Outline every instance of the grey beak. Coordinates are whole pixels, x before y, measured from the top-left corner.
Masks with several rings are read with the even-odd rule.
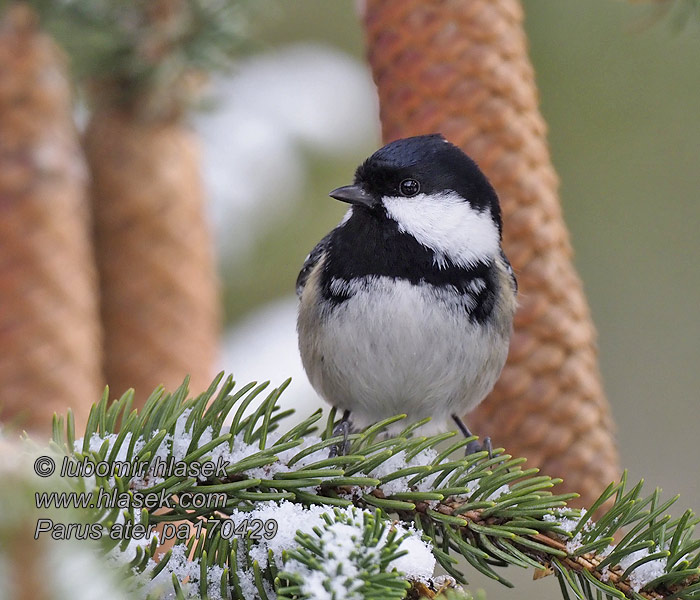
[[[364,205],[370,207],[374,205],[374,198],[359,185],[347,185],[333,190],[329,194],[329,196],[335,199],[355,205]]]

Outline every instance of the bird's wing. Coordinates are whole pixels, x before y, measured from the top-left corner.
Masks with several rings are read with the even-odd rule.
[[[296,290],[297,296],[301,297],[303,291],[306,284],[307,280],[313,269],[322,257],[329,245],[331,234],[330,232],[318,243],[308,255],[305,260],[296,281]]]

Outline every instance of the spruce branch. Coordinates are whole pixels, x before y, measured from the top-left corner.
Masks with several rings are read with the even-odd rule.
[[[92,487],[84,476],[74,480],[78,489],[129,495],[159,494],[168,500],[169,508],[94,508],[90,518],[108,525],[190,524],[193,530],[156,564],[156,540],[148,538],[134,552],[131,540],[109,541],[112,554],[132,550],[125,568],[149,593],[164,582],[178,597],[245,598],[306,598],[311,592],[301,584],[311,577],[328,592],[337,581],[353,581],[355,598],[404,597],[407,582],[431,576],[414,571],[410,561],[399,561],[405,541],[433,556],[457,583],[467,583],[456,557],[463,557],[471,567],[509,586],[498,567],[513,566],[536,569],[537,578],[553,572],[565,598],[700,599],[700,541],[692,536],[699,519],[690,511],[675,519],[665,513],[678,497],[663,501],[659,490],[642,496],[642,483],[628,487],[627,477],[611,485],[587,511],[566,507],[573,494],[557,494],[552,490],[560,481],[523,467],[524,461],[497,449],[492,457],[485,452],[462,456],[469,439],[453,441],[454,431],[430,437],[415,435],[416,423],[395,437],[385,435],[387,425],[402,418],[398,416],[351,435],[348,455],[331,457],[329,450],[343,439],[333,435],[336,418],[332,409],[320,431],[321,410],[286,431],[281,428],[288,411],[282,412],[276,402],[288,383],[270,391],[254,411],[250,406],[270,385],[252,383],[235,391],[232,378],[219,375],[201,396],[187,400],[187,381],[171,395],[157,388],[141,411],[131,410],[131,391],[110,404],[107,391],[93,408],[83,438],[76,440],[72,416],[54,418],[54,447],[77,461],[108,462],[113,472],[98,474]],[[183,500],[195,491],[219,500],[215,505],[189,506]],[[339,528],[351,528],[355,540],[349,549],[333,545]],[[226,463],[223,471],[203,476],[194,469],[202,461]],[[156,464],[179,464],[185,471],[159,474]],[[611,506],[595,523],[590,518],[603,505]],[[129,464],[146,466],[139,474],[128,470]],[[250,523],[262,523],[255,533]]]
[[[43,25],[65,50],[71,59],[74,74],[79,82],[87,84],[97,102],[134,110],[147,118],[181,114],[185,108],[198,99],[203,80],[210,73],[230,70],[236,60],[252,43],[250,32],[250,16],[261,8],[261,3],[248,0],[94,0],[88,2],[81,0],[25,0],[40,15]]]
[[[343,512],[336,508],[332,513],[323,515],[324,524],[320,527],[314,527],[313,533],[298,533],[296,537],[299,547],[287,553],[286,570],[277,574],[279,580],[285,580],[292,585],[278,586],[278,600],[307,599],[312,600],[325,590],[337,589],[339,597],[345,589],[369,600],[400,600],[405,597],[409,583],[402,578],[398,570],[389,571],[388,566],[408,551],[401,550],[401,542],[409,537],[407,531],[401,535],[395,527],[390,530],[380,511],[373,514],[352,508],[350,512]],[[339,540],[342,544],[343,553],[337,551]]]

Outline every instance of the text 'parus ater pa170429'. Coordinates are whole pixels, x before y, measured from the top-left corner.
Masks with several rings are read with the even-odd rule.
[[[465,435],[471,435],[460,417],[477,406],[494,387],[506,360],[516,305],[517,282],[501,246],[502,222],[498,198],[491,184],[472,159],[437,133],[397,140],[382,147],[357,168],[353,184],[333,190],[329,196],[351,204],[342,221],[316,245],[305,261],[296,282],[300,303],[297,325],[302,362],[313,388],[330,404],[345,411],[343,421],[359,429],[397,414],[406,414],[409,422],[429,417],[433,419],[419,431],[422,435],[446,431],[452,418]],[[398,432],[407,425],[398,422],[390,426],[389,433]]]

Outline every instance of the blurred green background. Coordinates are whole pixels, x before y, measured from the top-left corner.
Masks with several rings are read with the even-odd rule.
[[[584,283],[599,335],[600,360],[606,389],[618,425],[620,454],[633,479],[644,477],[650,486],[661,486],[668,495],[682,493],[678,506],[700,510],[700,480],[696,434],[700,380],[700,267],[696,261],[700,254],[700,76],[700,18],[691,15],[681,28],[682,1],[668,15],[658,15],[652,5],[612,0],[525,0],[526,24],[544,115],[548,123],[552,157],[561,180],[561,197],[575,252],[575,261]],[[229,253],[222,259],[228,323],[235,326],[266,302],[292,293],[295,277],[306,253],[341,217],[344,209],[326,197],[328,190],[350,182],[354,167],[380,143],[376,130],[349,155],[335,156],[301,147],[305,157],[301,201],[261,233],[245,251]],[[272,5],[270,13],[254,23],[263,47],[273,51],[298,42],[316,42],[363,60],[363,34],[352,0],[295,0]],[[472,585],[485,587],[489,598],[531,597],[560,598],[556,580],[529,582],[531,573],[507,573],[519,585],[511,591],[466,571]]]

